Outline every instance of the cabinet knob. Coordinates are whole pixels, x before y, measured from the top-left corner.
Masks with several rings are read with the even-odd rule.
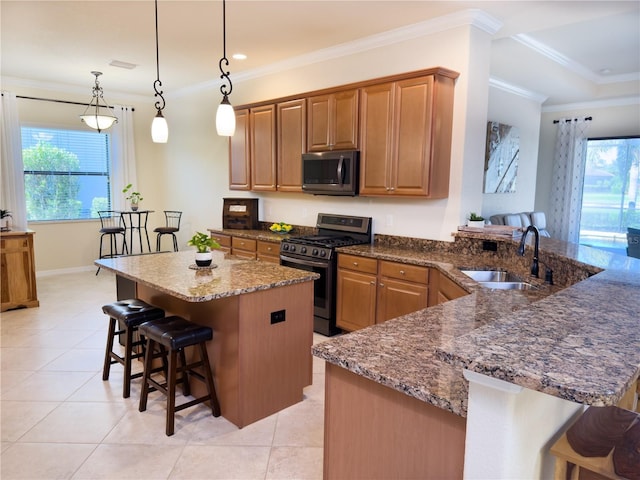
[[[375,286],[376,283],[375,280],[373,280],[369,283],[373,286]]]
[[[401,275],[405,275],[405,271],[404,270],[400,270],[399,272]]]
[[[353,264],[354,266],[358,266],[358,262],[353,262]]]
[[[273,249],[271,247],[267,247],[267,250],[270,251]]]
[[[384,283],[380,283],[379,285],[382,289],[385,285]]]

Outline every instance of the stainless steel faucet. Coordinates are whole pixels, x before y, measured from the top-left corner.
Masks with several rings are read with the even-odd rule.
[[[546,267],[545,278],[545,282],[553,286],[553,270],[546,264],[539,261],[539,238],[540,236],[538,228],[530,224],[523,234],[521,240],[519,247],[517,251],[520,256],[525,256],[525,246],[527,234],[531,231],[534,233],[534,253],[531,268],[531,275],[539,279],[539,263],[543,263]]]
[[[539,233],[538,229],[534,225],[529,225],[523,234],[518,250],[518,254],[521,256],[525,256],[525,246],[527,235],[532,230],[535,236],[534,243],[534,254],[532,263],[531,268],[531,275],[537,278],[539,277]]]

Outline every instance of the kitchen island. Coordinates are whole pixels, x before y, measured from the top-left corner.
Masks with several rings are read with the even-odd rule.
[[[549,239],[541,239],[541,260],[550,263],[558,276],[558,284],[529,291],[502,291],[483,289],[461,273],[458,266],[501,267],[521,272],[529,267],[531,253],[524,259],[516,256],[517,242],[497,240],[497,251],[481,251],[484,240],[458,235],[454,244],[426,241],[404,246],[395,240],[341,249],[345,253],[432,267],[470,291],[470,295],[315,345],[313,353],[326,361],[325,445],[324,478],[536,478],[552,478],[554,461],[548,451],[562,427],[579,415],[585,405],[617,405],[633,387],[640,373],[640,261]]]
[[[178,315],[213,329],[213,338],[208,344],[208,352],[223,416],[240,428],[303,400],[303,388],[312,383],[313,283],[318,274],[258,261],[236,259],[214,251],[213,263],[216,268],[199,268],[194,265],[194,251],[126,256],[97,260],[96,265],[115,273],[119,298],[133,296],[164,309],[167,314]],[[199,395],[200,382],[194,382],[194,395]]]

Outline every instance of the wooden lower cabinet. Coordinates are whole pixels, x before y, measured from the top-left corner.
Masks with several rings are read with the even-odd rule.
[[[344,254],[339,254],[338,261],[337,290],[337,326],[348,331],[356,330],[428,307],[429,279],[429,268]]]
[[[1,235],[0,239],[1,311],[5,311],[19,308],[38,307],[39,303],[37,296],[33,236],[33,232],[11,232]]]
[[[396,479],[400,478],[429,479],[463,479],[466,426],[466,419],[355,374],[343,368],[327,362],[325,378],[325,407],[323,479]]]
[[[257,243],[257,259],[261,261],[265,261],[280,264],[279,249],[279,244],[274,242],[269,242],[258,240]]]
[[[232,237],[231,242],[232,249],[231,251],[232,255],[247,259],[251,259],[255,260],[257,257],[257,241],[255,240],[238,237]]]
[[[434,272],[432,279],[432,288],[430,305],[434,305],[442,303],[467,295],[468,292],[444,275],[439,273]]]

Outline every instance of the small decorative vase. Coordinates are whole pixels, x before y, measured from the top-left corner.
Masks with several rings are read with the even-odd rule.
[[[482,228],[485,226],[485,222],[484,220],[480,221],[474,221],[468,220],[467,222],[467,226],[469,227],[478,228]]]
[[[213,252],[210,251],[206,252],[196,252],[195,261],[197,266],[203,267],[210,266],[212,262],[212,253]]]
[[[131,203],[131,210],[133,211],[137,211],[138,209],[138,203]]]

